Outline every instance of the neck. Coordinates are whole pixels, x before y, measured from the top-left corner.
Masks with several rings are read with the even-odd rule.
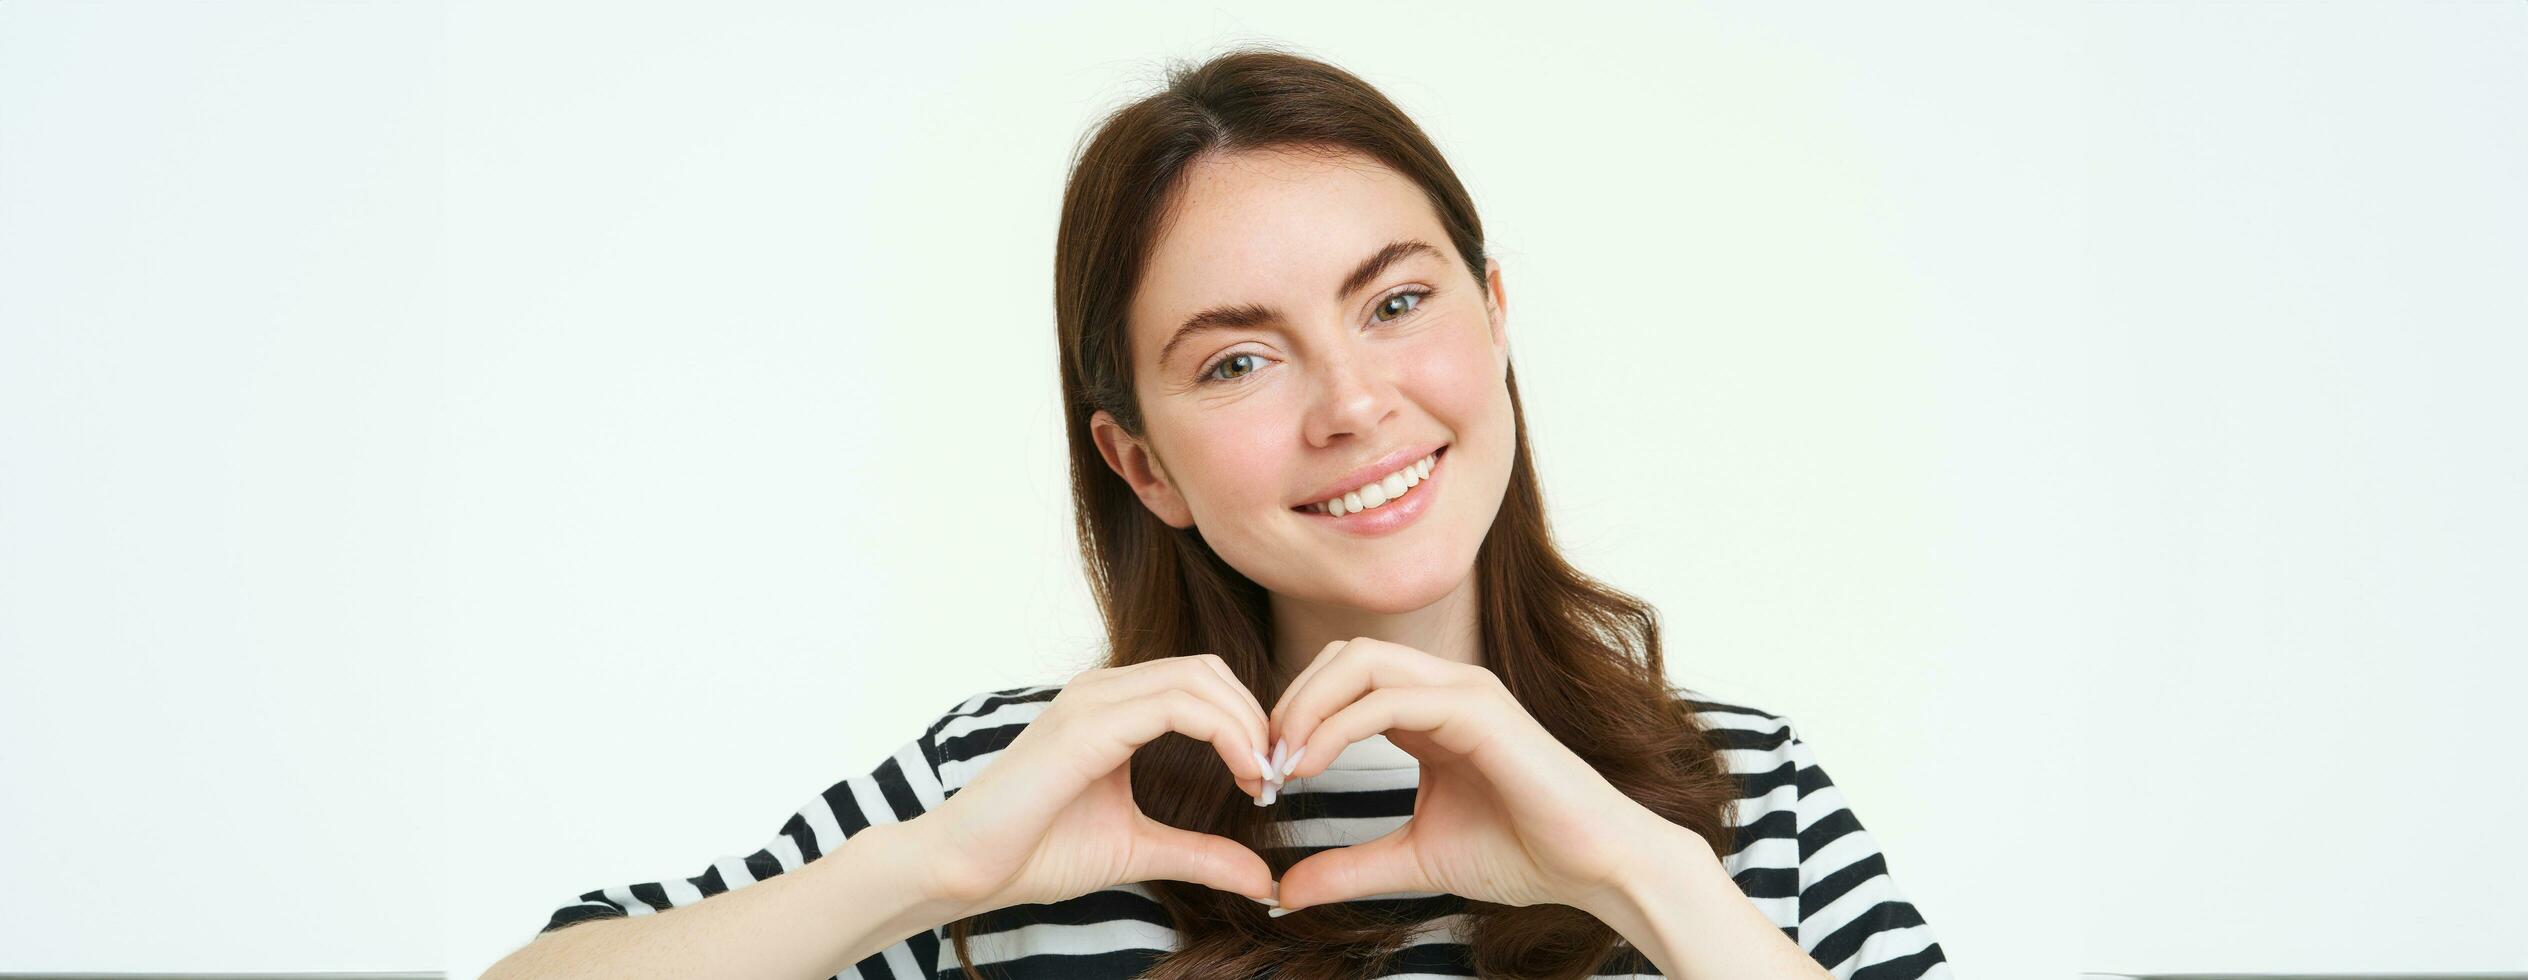
[[[1444,659],[1483,666],[1477,584],[1472,570],[1450,593],[1422,608],[1399,612],[1383,612],[1275,595],[1270,598],[1274,640],[1274,660],[1277,673],[1272,688],[1277,694],[1331,642],[1364,636],[1411,647]]]

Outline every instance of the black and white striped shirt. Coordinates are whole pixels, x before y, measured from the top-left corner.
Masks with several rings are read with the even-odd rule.
[[[1833,975],[1844,980],[1908,980],[1952,975],[1928,925],[1896,886],[1883,855],[1787,718],[1682,692],[1719,741],[1725,765],[1742,783],[1735,847],[1722,863],[1754,905]],[[801,807],[765,846],[744,857],[723,856],[696,876],[591,890],[556,910],[543,932],[591,919],[655,914],[798,868],[873,823],[910,820],[955,794],[1055,698],[1062,685],[1046,684],[977,694],[958,705],[870,771],[837,782]],[[1011,906],[978,918],[970,949],[992,977],[1135,977],[1176,944],[1167,912],[1136,882],[1047,905]],[[1289,781],[1275,813],[1290,813],[1297,855],[1377,838],[1410,818],[1418,786],[1418,761],[1379,735],[1350,745],[1323,774]],[[1385,977],[1469,977],[1474,974],[1459,932],[1464,900],[1454,895],[1408,893],[1363,899],[1429,918],[1411,946],[1387,964]],[[841,980],[957,980],[962,974],[944,924],[873,954],[837,976]],[[1623,946],[1601,976],[1657,975],[1654,966]]]

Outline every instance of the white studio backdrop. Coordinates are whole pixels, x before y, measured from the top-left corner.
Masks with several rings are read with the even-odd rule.
[[[869,9],[832,5],[7,3],[0,5],[0,882],[0,970],[483,970],[581,890],[694,872],[760,845],[809,794],[875,763],[956,700],[1085,669],[1100,637],[1071,539],[1049,301],[1054,221],[1068,155],[1101,113],[1150,89],[1162,64],[1257,40],[1324,57],[1377,83],[1430,131],[1472,190],[1505,273],[1513,350],[1556,529],[1582,567],[1658,605],[1674,678],[1796,720],[1964,976],[2068,976],[2080,971],[2519,970],[2524,793],[2511,767],[2528,485],[2515,372],[2528,305],[2505,279],[2528,265],[2528,147],[2512,93],[2528,90],[2528,4],[2116,3],[1537,8],[1527,5]]]

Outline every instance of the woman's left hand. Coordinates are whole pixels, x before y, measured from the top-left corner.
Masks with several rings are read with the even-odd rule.
[[[1290,684],[1271,714],[1271,736],[1287,740],[1299,758],[1292,779],[1319,774],[1348,744],[1379,733],[1421,762],[1414,815],[1394,831],[1367,842],[1315,853],[1293,865],[1281,879],[1279,899],[1286,910],[1394,892],[1448,893],[1503,905],[1564,904],[1593,911],[1619,901],[1631,875],[1678,873],[1676,862],[1708,860],[1710,872],[1721,870],[1707,842],[1627,797],[1539,724],[1488,669],[1440,658],[1408,646],[1365,637],[1332,643]]]

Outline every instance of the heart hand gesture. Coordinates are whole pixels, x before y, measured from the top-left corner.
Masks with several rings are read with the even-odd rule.
[[[1557,903],[1587,908],[1608,900],[1644,849],[1644,840],[1678,840],[1677,827],[1625,795],[1541,726],[1489,670],[1373,637],[1330,643],[1288,687],[1271,715],[1272,732],[1295,749],[1286,771],[1295,778],[1319,773],[1350,743],[1379,733],[1421,762],[1415,813],[1403,826],[1372,841],[1313,854],[1291,867],[1280,881],[1281,913],[1315,905],[1395,892],[1438,892],[1512,906]]]

